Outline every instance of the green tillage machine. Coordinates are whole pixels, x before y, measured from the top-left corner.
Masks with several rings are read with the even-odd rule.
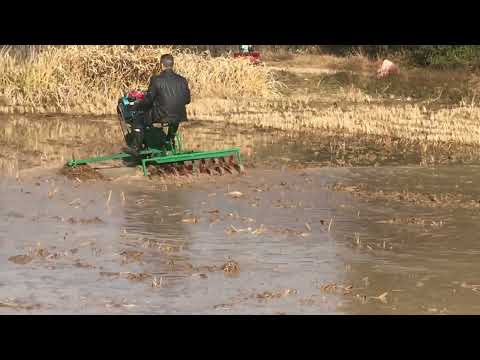
[[[108,156],[93,157],[85,159],[75,159],[68,161],[67,165],[72,167],[113,160],[126,160],[134,164],[141,165],[144,175],[186,175],[200,173],[212,175],[216,173],[222,176],[225,172],[232,173],[237,172],[241,174],[245,171],[241,163],[240,148],[236,147],[217,151],[184,151],[181,137],[178,132],[174,142],[165,140],[165,134],[162,129],[153,126],[145,129],[143,150],[139,151],[138,156],[125,152],[121,152]],[[136,100],[127,95],[119,100],[117,111],[125,141],[128,147],[132,144],[133,120],[136,116],[143,116],[142,112],[129,111],[128,106]]]

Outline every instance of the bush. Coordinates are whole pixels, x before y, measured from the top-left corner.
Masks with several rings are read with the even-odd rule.
[[[458,66],[477,67],[480,63],[480,46],[476,45],[422,45],[410,50],[410,55],[413,61],[417,64],[425,66],[446,67],[460,67]]]

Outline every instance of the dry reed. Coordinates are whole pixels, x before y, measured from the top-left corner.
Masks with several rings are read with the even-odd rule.
[[[165,53],[174,53],[177,71],[188,79],[194,99],[207,96],[222,97],[268,97],[276,94],[277,84],[273,77],[271,70],[264,66],[253,66],[246,61],[225,57],[213,57],[208,54],[196,54],[187,50],[176,50],[169,47],[162,48],[150,46],[135,47],[123,46],[86,46],[48,47],[35,56],[25,59],[18,59],[7,51],[0,52],[0,112],[68,113],[111,114],[115,112],[115,102],[122,93],[130,89],[139,88],[146,89],[151,75],[159,72],[159,57]]]

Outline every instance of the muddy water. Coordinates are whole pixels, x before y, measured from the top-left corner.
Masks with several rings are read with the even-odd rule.
[[[303,179],[292,173],[254,172],[246,177],[233,180],[205,181],[180,188],[141,183],[121,184],[82,184],[74,189],[64,179],[47,177],[36,179],[40,185],[6,182],[1,187],[0,278],[0,302],[38,305],[37,313],[223,313],[327,313],[337,311],[337,296],[324,296],[318,289],[326,281],[343,282],[343,263],[338,257],[346,248],[335,242],[318,221],[331,217],[328,192],[303,187]],[[32,255],[33,260],[26,264],[16,264],[8,259],[12,256],[31,254],[34,249],[46,249],[52,256]],[[231,274],[221,269],[229,261],[236,261],[241,271]],[[152,276],[140,281],[130,278],[140,273]],[[139,258],[122,255],[125,251],[143,253]],[[242,192],[242,197],[234,198],[227,194],[233,191]],[[316,306],[301,306],[302,301],[316,301]],[[88,219],[101,218],[101,223],[88,224]],[[2,312],[16,312],[11,308],[0,308]],[[110,203],[105,204],[111,189]],[[304,225],[311,222],[310,231]]]
[[[367,283],[362,293],[368,296],[373,293],[379,295],[388,292],[385,303],[373,299],[362,306],[352,303],[346,304],[343,310],[352,313],[366,314],[370,313],[473,314],[480,312],[478,287],[480,272],[478,257],[480,249],[478,238],[480,220],[478,208],[474,207],[465,209],[455,202],[433,206],[426,204],[417,205],[402,201],[366,200],[360,197],[355,199],[355,207],[345,207],[342,226],[336,228],[335,239],[350,246],[355,255],[350,258],[351,267],[346,280],[358,284]],[[446,193],[462,195],[469,204],[473,198],[477,203],[480,195],[475,185],[479,179],[479,167],[459,167],[430,168],[400,167],[373,169],[366,168],[346,171],[336,179],[353,185],[368,184],[371,190],[381,189],[385,192],[402,190],[439,197]],[[346,202],[353,199],[351,194],[342,193]]]
[[[380,137],[368,136],[353,136],[341,133],[295,133],[236,126],[223,123],[195,119],[181,126],[184,143],[184,148],[192,150],[213,150],[236,146],[240,147],[247,165],[258,165],[262,167],[279,168],[284,165],[311,166],[368,166],[401,165],[428,163],[478,163],[478,150],[471,148],[425,149],[419,144],[409,144],[399,140],[389,141]],[[84,117],[32,116],[14,116],[0,115],[0,172],[15,177],[19,170],[35,167],[60,167],[68,160],[108,154],[121,151],[123,144],[123,138],[116,118],[110,117],[88,118]]]
[[[79,313],[164,314],[168,313],[225,314],[470,314],[479,312],[480,268],[477,264],[478,253],[479,213],[473,204],[480,199],[476,185],[480,168],[475,166],[448,166],[433,168],[410,166],[391,166],[355,168],[324,168],[317,166],[330,155],[316,142],[300,141],[291,136],[252,130],[222,132],[215,126],[190,125],[190,130],[215,147],[240,144],[247,160],[256,164],[245,177],[202,178],[190,184],[165,183],[158,179],[149,180],[134,175],[107,182],[72,182],[49,170],[25,173],[19,180],[0,177],[0,313]],[[379,195],[407,191],[417,196],[451,194],[459,202],[433,203],[413,202]],[[361,186],[364,195],[352,191],[333,191],[330,185]]]
[[[84,183],[74,185],[63,178],[47,175],[19,183],[5,180],[1,187],[0,268],[0,302],[12,305],[0,308],[1,313],[107,313],[290,314],[328,313],[351,314],[470,314],[479,312],[478,294],[480,271],[477,260],[480,249],[478,243],[479,221],[478,210],[458,210],[454,207],[424,208],[400,202],[366,201],[349,193],[329,191],[326,185],[340,181],[353,184],[366,183],[385,190],[407,187],[439,194],[458,185],[473,198],[480,195],[473,185],[478,178],[478,167],[426,169],[398,167],[372,169],[251,170],[248,176],[240,178],[199,179],[197,183],[180,186],[138,179],[113,183]],[[240,272],[231,274],[221,269],[231,259],[238,264]],[[12,263],[11,256],[30,254],[32,260],[25,264]],[[416,223],[390,221],[413,218],[417,219]],[[238,198],[228,194],[235,191],[243,193]],[[34,308],[14,308],[13,304]]]

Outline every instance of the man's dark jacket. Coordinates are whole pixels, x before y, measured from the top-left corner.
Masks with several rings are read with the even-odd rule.
[[[187,120],[186,105],[190,103],[191,98],[187,80],[170,69],[162,71],[159,75],[154,76],[150,79],[150,83],[148,91],[145,95],[144,100],[135,104],[134,109],[150,111],[149,119],[151,123],[159,121],[169,123],[179,123]]]

